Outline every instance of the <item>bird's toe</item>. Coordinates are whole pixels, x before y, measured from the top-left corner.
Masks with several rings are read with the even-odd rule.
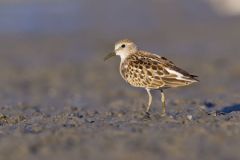
[[[145,112],[144,117],[143,115],[143,120],[150,120],[151,118],[150,113],[149,112]]]

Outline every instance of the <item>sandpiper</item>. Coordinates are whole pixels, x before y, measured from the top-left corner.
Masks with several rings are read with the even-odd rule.
[[[186,86],[198,81],[197,76],[190,74],[182,69],[178,67],[171,61],[164,57],[145,51],[139,50],[137,46],[134,42],[126,39],[117,42],[115,45],[114,51],[106,56],[103,60],[106,60],[116,55],[120,56],[121,60],[120,65],[120,73],[123,79],[131,85],[131,86],[145,88],[148,94],[149,99],[148,104],[146,110],[146,115],[150,116],[149,112],[152,101],[151,90],[160,90],[161,92],[162,111],[161,115],[164,116],[166,115],[166,109],[165,96],[163,92],[164,89],[177,87]]]

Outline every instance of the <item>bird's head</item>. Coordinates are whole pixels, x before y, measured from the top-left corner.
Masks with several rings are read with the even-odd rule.
[[[121,60],[123,60],[128,56],[131,54],[132,54],[138,51],[136,44],[133,42],[127,39],[123,39],[125,40],[121,40],[116,43],[115,44],[114,51],[106,56],[104,59],[106,60],[112,57],[117,55],[121,57]]]

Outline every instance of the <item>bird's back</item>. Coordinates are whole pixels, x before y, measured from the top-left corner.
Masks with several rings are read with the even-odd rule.
[[[164,57],[161,57],[155,54],[152,54],[148,52],[143,51],[139,51],[135,53],[128,56],[120,65],[120,72],[122,76],[127,82],[133,86],[138,87],[140,87],[152,89],[159,89],[175,87],[185,86],[198,81],[196,78],[197,76],[192,75],[182,69],[178,67],[171,61],[170,61]]]

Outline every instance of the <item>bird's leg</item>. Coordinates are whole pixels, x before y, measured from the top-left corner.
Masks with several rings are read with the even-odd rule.
[[[150,91],[150,89],[146,89],[146,90],[148,94],[148,99],[149,97],[148,101],[148,105],[146,110],[146,114],[150,115],[149,114],[149,112],[152,101],[152,97]]]
[[[161,90],[161,97],[162,107],[162,111],[161,116],[165,116],[166,114],[166,107],[165,96],[163,92],[163,90]]]

